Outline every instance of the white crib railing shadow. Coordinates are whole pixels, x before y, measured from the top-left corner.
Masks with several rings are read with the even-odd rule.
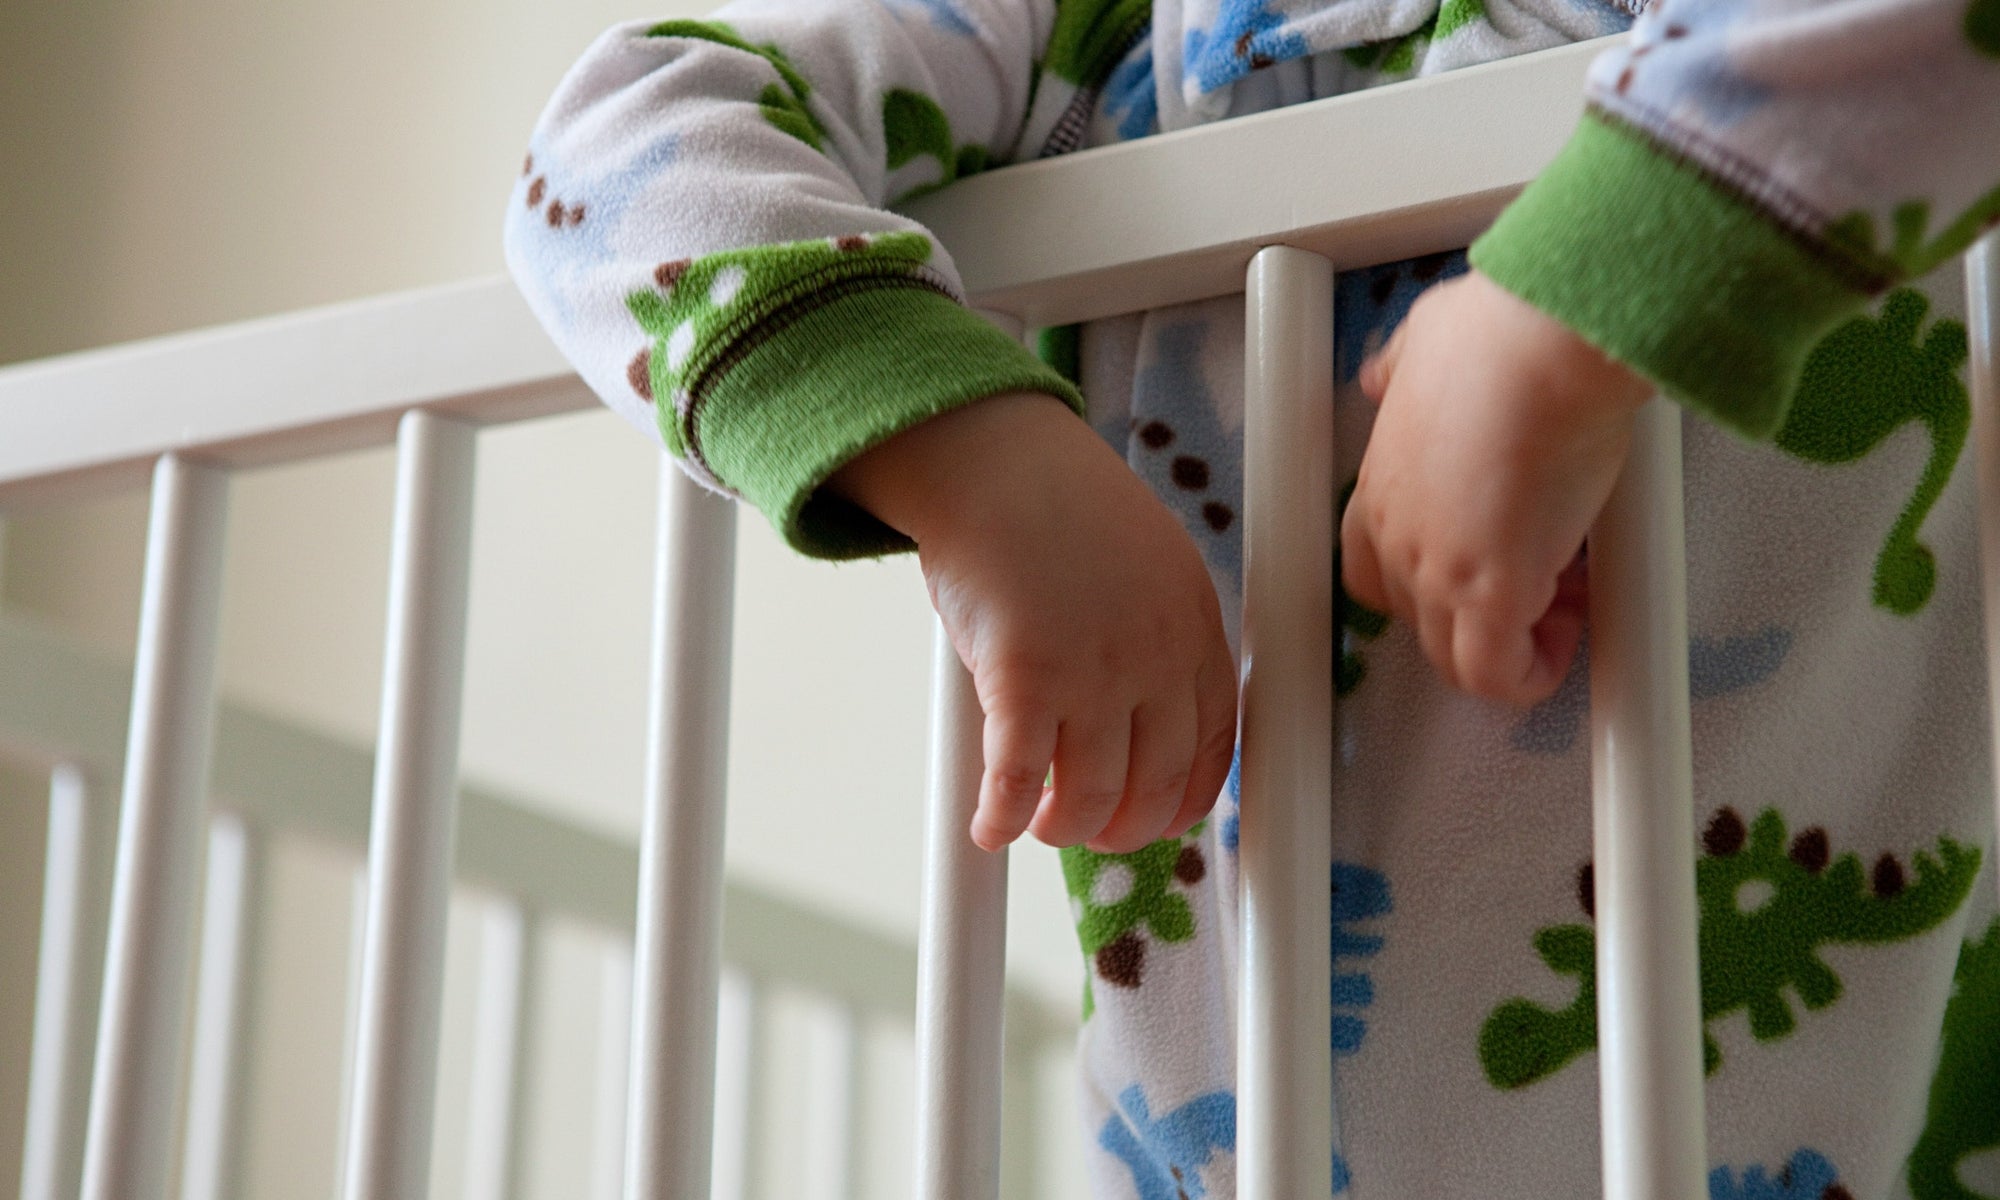
[[[457,894],[480,897],[477,1005],[463,1180],[466,1200],[519,1196],[527,1062],[537,1026],[530,983],[540,930],[555,922],[594,927],[611,939],[602,957],[605,1013],[597,1062],[599,1109],[593,1156],[574,1172],[574,1194],[609,1200],[623,1193],[634,916],[640,857],[634,845],[543,815],[547,810],[492,789],[470,784],[458,790]],[[95,967],[102,959],[115,790],[129,708],[131,669],[18,617],[0,619],[0,760],[51,775],[49,834],[22,1200],[67,1200],[79,1193],[94,1025]],[[219,705],[202,883],[185,1118],[165,1133],[182,1166],[168,1193],[186,1200],[241,1197],[243,1065],[260,1020],[245,1008],[256,967],[261,864],[273,843],[294,839],[338,848],[359,866],[368,840],[371,752],[227,700]],[[861,1145],[871,1134],[852,1103],[863,1087],[861,1028],[911,1029],[918,981],[915,948],[752,887],[723,884],[718,949],[725,976],[722,1049],[725,1127],[712,1143],[731,1165],[713,1195],[738,1198],[759,1154],[801,1133],[754,1120],[755,1012],[773,989],[802,998],[836,1043],[817,1061],[812,1139],[825,1198],[859,1197]],[[1006,992],[1007,1069],[1023,1080],[1074,1046],[1074,1017],[1030,993]],[[1035,1197],[1032,1146],[1009,1145],[1025,1161],[1008,1195]],[[1009,1099],[1022,1107],[1021,1139],[1036,1127],[1033,1088]]]

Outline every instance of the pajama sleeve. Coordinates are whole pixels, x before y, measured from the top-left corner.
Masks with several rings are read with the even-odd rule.
[[[1872,296],[1961,252],[2000,218],[2000,0],[1660,0],[1636,23],[1630,41],[1596,59],[1588,76],[1586,116],[1560,155],[1472,248],[1474,266],[1654,381],[1667,394],[1749,437],[1770,437],[1780,426],[1806,354],[1822,335],[1863,308]]]
[[[1054,18],[1052,0],[737,0],[705,21],[636,22],[606,32],[564,79],[539,121],[510,202],[504,237],[509,266],[535,313],[590,386],[621,416],[651,427],[698,481],[751,502],[802,552],[848,558],[902,548],[907,541],[859,509],[818,490],[830,473],[866,449],[935,414],[1001,391],[1040,390],[1082,407],[1074,387],[964,305],[951,260],[924,229],[884,206],[1013,156]]]

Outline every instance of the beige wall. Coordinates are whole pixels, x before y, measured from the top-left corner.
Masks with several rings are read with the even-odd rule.
[[[0,5],[0,160],[10,181],[0,218],[0,363],[345,298],[500,271],[498,219],[535,114],[567,63],[604,25],[634,15],[692,15],[708,5],[665,0],[650,12],[603,0],[355,0],[319,5],[191,0]],[[655,450],[605,413],[591,413],[498,432],[482,440],[464,743],[466,772],[539,796],[571,818],[617,832],[637,830]],[[891,931],[914,932],[929,623],[912,563],[831,567],[791,559],[755,515],[745,513],[732,744],[731,872]],[[342,733],[369,735],[375,719],[391,461],[374,453],[246,475],[233,490],[223,645],[223,685],[230,693]],[[300,1011],[299,1029],[259,1043],[252,1068],[261,1124],[303,1124],[251,1156],[252,1194],[289,1195],[330,1169],[327,1007],[346,953],[345,865],[303,849],[278,858],[270,915],[281,927],[266,1011]],[[143,496],[17,518],[7,529],[4,603],[111,647],[129,646],[135,621]],[[1013,956],[1025,978],[1068,1005],[1079,992],[1079,968],[1054,855],[1039,847],[1014,855]],[[542,1146],[530,1174],[552,1195],[583,1147],[574,1128]],[[11,1120],[21,1038],[0,1020],[0,1125]],[[548,977],[549,1004],[594,1013],[594,980]],[[0,845],[39,835],[33,806],[0,803]],[[0,962],[16,961],[34,936],[25,919],[0,929]],[[471,1005],[462,940],[453,946],[455,1022]],[[0,1130],[0,1182],[8,1177],[9,1133]]]

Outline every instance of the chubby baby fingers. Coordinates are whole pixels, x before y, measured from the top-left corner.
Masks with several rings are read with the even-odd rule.
[[[1088,841],[1089,849],[1101,853],[1131,853],[1159,839],[1178,814],[1188,786],[1195,754],[1198,723],[1192,694],[1175,699],[1143,704],[1133,712],[1130,755],[1124,793],[1115,814],[1099,833]]]
[[[1090,842],[1110,823],[1124,795],[1131,741],[1131,716],[1129,710],[1068,716],[1061,723],[1055,755],[1053,788],[1045,796],[1029,828],[1038,839],[1051,846],[1067,846]]]
[[[1027,828],[1043,798],[1044,787],[1057,744],[1058,724],[1053,714],[1018,714],[1004,712],[988,713],[983,726],[984,767],[978,804],[971,825],[972,840],[984,850],[997,850],[1016,840]]]

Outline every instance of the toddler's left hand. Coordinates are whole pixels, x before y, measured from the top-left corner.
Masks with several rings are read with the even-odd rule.
[[[1440,285],[1421,296],[1387,345],[1361,368],[1360,386],[1380,407],[1342,528],[1343,583],[1352,599],[1408,623],[1447,683],[1478,696],[1524,706],[1546,697],[1561,683],[1581,637],[1585,610],[1581,563],[1576,561],[1586,533],[1604,505],[1628,452],[1634,412],[1653,394],[1651,385],[1562,325],[1476,272]]]

